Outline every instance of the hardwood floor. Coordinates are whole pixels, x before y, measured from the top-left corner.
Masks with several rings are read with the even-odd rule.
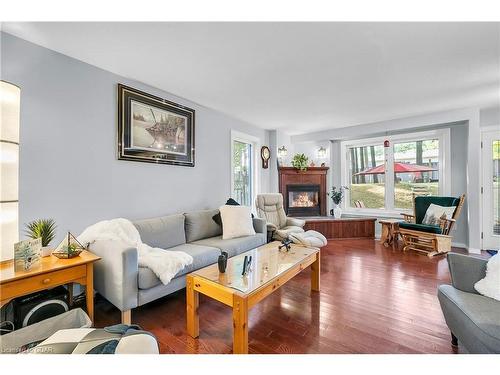
[[[404,253],[400,250],[386,249],[375,240],[344,240],[331,242],[321,250],[321,292],[310,292],[310,270],[304,271],[279,290],[253,308],[249,315],[249,353],[455,353],[436,295],[438,285],[450,282],[446,257],[431,258],[414,252]],[[185,289],[176,293],[133,310],[132,321],[155,334],[159,342],[161,353],[232,353],[232,314],[230,308],[200,295],[200,339],[193,339],[186,334]],[[96,326],[100,327],[118,323],[121,315],[116,308],[102,298],[98,298],[95,307]]]

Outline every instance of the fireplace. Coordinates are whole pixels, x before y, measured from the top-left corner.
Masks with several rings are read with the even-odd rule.
[[[288,216],[326,216],[327,206],[327,201],[326,180],[328,167],[308,167],[306,171],[300,171],[292,167],[279,167],[279,191],[283,196],[285,210]]]
[[[288,215],[293,216],[320,216],[320,185],[316,184],[289,184],[287,188],[286,210]]]

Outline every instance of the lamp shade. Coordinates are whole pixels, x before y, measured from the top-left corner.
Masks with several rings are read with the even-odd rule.
[[[319,158],[326,158],[327,154],[327,150],[323,147],[320,147],[317,152],[318,159]]]
[[[278,148],[278,157],[282,158],[287,156],[287,150],[284,145],[282,147]]]
[[[19,191],[18,187],[19,175],[19,130],[20,108],[20,89],[16,86],[7,82],[0,81],[0,256],[0,261],[11,260],[14,254],[14,243],[19,242],[18,215],[18,197]]]

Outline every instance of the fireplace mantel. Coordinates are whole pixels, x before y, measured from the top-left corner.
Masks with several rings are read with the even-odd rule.
[[[326,177],[329,167],[310,167],[305,171],[300,171],[292,167],[279,167],[279,192],[283,195],[285,210],[288,208],[288,202],[287,185],[306,185],[308,184],[320,186],[319,196],[320,210],[320,215],[325,216],[327,204]]]

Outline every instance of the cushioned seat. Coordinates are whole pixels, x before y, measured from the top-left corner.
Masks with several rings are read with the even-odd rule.
[[[316,247],[320,248],[327,245],[327,241],[326,237],[322,234],[313,230],[309,230],[303,233],[292,233],[288,236],[294,243],[299,244],[310,247]]]
[[[303,233],[304,231],[302,228],[293,226],[286,226],[286,227],[276,230],[275,237],[281,239],[288,238],[289,235],[293,233]]]
[[[473,353],[500,353],[500,305],[499,301],[481,295],[459,290],[450,285],[440,285],[438,291],[438,297],[446,318],[446,321],[451,330],[455,333],[467,350]]]
[[[409,223],[403,221],[399,223],[399,227],[402,228],[430,233],[432,233],[441,234],[442,232],[440,227],[436,225],[431,225],[421,224]]]
[[[264,234],[257,233],[256,235],[240,237],[236,238],[223,240],[221,236],[216,236],[199,240],[192,242],[192,244],[203,246],[206,246],[219,249],[228,253],[229,257],[232,257],[241,253],[260,246],[267,241]]]
[[[183,244],[170,248],[164,251],[182,251],[190,254],[193,258],[193,263],[187,266],[176,274],[175,278],[184,275],[193,271],[204,267],[208,265],[216,263],[220,254],[220,250],[216,247],[204,246],[192,244]],[[160,284],[162,283],[148,267],[139,267],[138,272],[138,285],[139,289],[148,289]]]

